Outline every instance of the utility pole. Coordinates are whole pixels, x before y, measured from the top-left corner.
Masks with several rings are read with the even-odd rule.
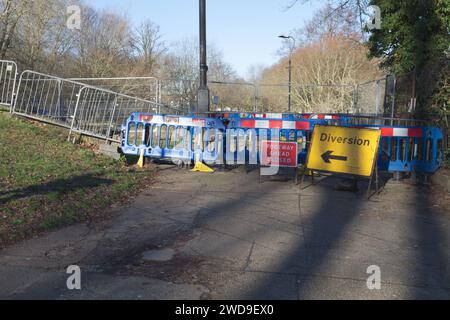
[[[199,0],[199,24],[200,30],[199,34],[200,44],[200,72],[198,94],[198,99],[197,112],[202,113],[209,112],[210,108],[210,94],[209,89],[207,83],[207,74],[208,70],[207,59],[207,52],[206,29],[206,0]]]

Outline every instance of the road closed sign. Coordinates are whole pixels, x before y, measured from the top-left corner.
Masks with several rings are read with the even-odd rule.
[[[310,149],[308,153],[307,163],[307,167],[312,170],[351,174],[360,176],[371,177],[379,144],[381,131],[373,129],[315,125],[314,129]]]
[[[262,143],[262,154],[261,161],[264,166],[291,167],[297,167],[297,142],[289,142],[271,141],[263,140]]]

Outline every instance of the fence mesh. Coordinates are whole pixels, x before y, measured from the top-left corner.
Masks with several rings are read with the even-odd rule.
[[[289,84],[259,84],[259,95],[258,99],[260,102],[259,106],[261,111],[276,112],[283,112],[288,111],[302,113],[340,113],[353,112],[354,108],[353,102],[354,86],[350,85],[332,84],[309,84],[305,85],[295,84],[291,85],[291,97],[289,106]]]
[[[31,71],[24,71],[20,77],[16,100],[14,105],[13,112],[24,116],[52,123],[69,128],[73,131],[104,139],[119,141],[120,126],[129,115],[134,112],[173,113],[177,112],[154,102],[87,85],[83,83],[51,76]]]
[[[14,113],[36,118],[62,126],[66,127],[70,127],[72,120],[72,116],[77,103],[77,96],[79,92],[84,85],[83,84],[54,77],[30,71],[24,71],[21,75],[18,85],[17,95],[13,109]]]
[[[364,83],[357,86],[354,97],[355,101],[355,113],[363,114],[384,115],[384,108],[386,91],[387,79],[385,78],[380,79]]]
[[[78,101],[74,115],[73,123],[71,130],[77,132],[102,137],[113,140],[119,140],[121,125],[130,114],[134,112],[139,112],[158,113],[161,107],[153,102],[93,87],[83,87],[80,92]]]
[[[222,111],[253,112],[258,110],[258,96],[257,87],[255,84],[242,82],[243,83],[235,82],[210,82],[209,84],[211,99],[211,111]]]

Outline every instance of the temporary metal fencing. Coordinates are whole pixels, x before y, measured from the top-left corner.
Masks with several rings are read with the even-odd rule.
[[[210,81],[208,85],[210,89],[211,99],[211,111],[233,111],[247,112],[251,111],[256,112],[258,111],[258,88],[257,84],[241,81],[242,82],[219,81]],[[233,110],[237,107],[238,105],[238,110]]]
[[[15,89],[17,73],[17,66],[15,62],[7,60],[0,60],[0,105],[5,107],[11,110],[14,100]]]
[[[15,102],[13,107],[12,112],[19,115],[55,124],[63,127],[70,128],[72,118],[77,102],[77,96],[81,89],[85,86],[84,84],[32,71],[26,70],[20,75]]]
[[[27,70],[22,73],[19,79],[16,97],[12,112],[19,115],[37,120],[54,124],[70,129],[69,136],[74,132],[93,137],[110,141],[120,141],[120,126],[130,113],[135,111],[159,113],[164,112],[178,113],[175,109],[164,106],[155,102],[130,96],[105,89],[101,89],[78,82]]]
[[[258,84],[258,89],[259,111],[268,112],[284,112],[288,111],[292,112],[301,113],[315,112],[322,113],[343,113],[348,112],[355,113],[354,102],[354,91],[355,86],[350,84],[305,84],[293,83],[291,86],[291,104],[289,107],[289,84]]]
[[[356,113],[354,102],[354,93],[355,85],[350,84],[333,83],[335,84],[306,84],[295,86],[293,88],[292,100],[294,104],[294,108],[290,110],[296,110],[295,108],[296,104],[302,113],[310,112],[326,114],[329,113]]]
[[[118,93],[104,89],[84,86],[79,92],[75,109],[73,114],[70,133],[74,132],[112,141],[120,141],[120,126],[131,113],[137,110],[150,113],[167,113],[170,109],[154,102]],[[176,113],[176,109],[171,111]]]
[[[356,85],[348,84],[307,84],[291,83],[291,102],[290,111],[298,113],[310,112],[325,113],[342,113],[384,115],[391,116],[390,109],[394,108],[393,94],[390,89],[393,85],[390,80],[388,88],[388,77]],[[228,112],[289,112],[289,84],[237,82],[218,81],[212,80],[208,82],[211,96],[211,111]],[[186,112],[195,110],[197,101],[197,79],[160,79],[160,90],[161,100],[172,106],[184,106]]]
[[[70,78],[67,80],[71,80],[84,83],[88,85],[124,94],[159,103],[161,103],[161,84],[159,79],[155,77],[103,77],[97,78]]]
[[[363,83],[357,85],[355,90],[354,97],[355,112],[359,114],[370,114],[378,116],[385,114],[385,110],[386,94],[391,91],[386,86],[391,83],[385,77],[379,79]]]
[[[153,77],[91,78],[65,79],[28,70],[23,72],[18,80],[17,64],[13,61],[0,60],[0,104],[16,114],[37,120],[54,124],[70,129],[70,133],[75,132],[96,137],[101,139],[119,141],[120,124],[133,112],[150,112],[158,114],[185,114],[196,110],[197,81],[186,79],[160,79]],[[291,112],[348,113],[361,116],[352,118],[352,124],[385,125],[416,125],[411,123],[399,123],[399,117],[409,117],[407,113],[398,114],[397,101],[407,100],[396,99],[396,85],[397,79],[394,75],[383,78],[358,85],[356,89],[353,85],[330,84],[322,85],[316,84],[306,85],[292,84]],[[289,84],[267,84],[259,83],[210,81],[211,97],[211,111],[218,112],[281,112],[288,110]],[[369,118],[374,115],[379,117]]]

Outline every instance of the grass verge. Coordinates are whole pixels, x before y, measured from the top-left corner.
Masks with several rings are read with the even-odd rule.
[[[151,167],[141,170],[134,167],[127,167],[125,161],[117,161],[95,153],[93,149],[77,146],[66,142],[67,130],[12,117],[8,114],[0,111],[0,247],[7,245],[43,232],[78,222],[88,221],[108,214],[106,209],[114,203],[122,203],[144,186],[154,174],[155,170]]]

